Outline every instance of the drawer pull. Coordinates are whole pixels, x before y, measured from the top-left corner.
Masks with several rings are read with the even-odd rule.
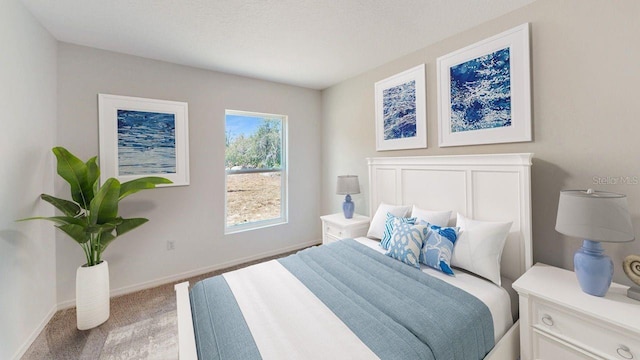
[[[628,347],[624,345],[620,345],[620,346],[617,350],[617,354],[621,357],[625,359],[634,359],[633,353],[632,353]]]
[[[554,322],[551,316],[546,314],[542,317],[541,322],[548,326],[553,326],[554,324]]]

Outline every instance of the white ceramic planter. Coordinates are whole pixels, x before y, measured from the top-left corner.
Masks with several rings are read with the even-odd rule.
[[[108,263],[103,260],[100,264],[90,267],[82,266],[77,269],[76,278],[76,298],[77,328],[80,330],[85,330],[93,328],[105,322],[110,317],[109,289],[109,276]]]

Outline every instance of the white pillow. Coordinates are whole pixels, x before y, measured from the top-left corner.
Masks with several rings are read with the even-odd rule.
[[[500,272],[500,262],[502,253],[506,239],[513,222],[492,222],[475,220],[469,219],[458,213],[456,226],[460,228],[460,235],[455,243],[453,254],[451,261],[452,266],[458,267],[469,271],[487,279],[500,286],[501,285]]]
[[[395,216],[400,217],[404,217],[407,215],[411,208],[410,206],[397,206],[381,203],[371,221],[369,229],[366,237],[380,239],[383,237],[387,214],[390,213]]]
[[[447,227],[449,222],[452,211],[433,211],[421,209],[414,205],[411,213],[411,217],[416,217],[417,219],[416,223],[423,221],[427,222],[432,225],[436,225],[442,227]]]

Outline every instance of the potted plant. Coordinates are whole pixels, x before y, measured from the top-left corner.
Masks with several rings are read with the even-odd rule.
[[[142,190],[155,188],[157,184],[169,184],[170,180],[160,177],[145,177],[122,183],[114,178],[109,178],[100,186],[99,182],[100,172],[96,161],[97,157],[93,157],[85,163],[61,146],[52,149],[57,159],[57,172],[70,186],[71,200],[62,199],[42,193],[41,198],[56,207],[64,215],[48,217],[33,217],[21,220],[45,219],[56,223],[56,227],[64,232],[81,246],[86,258],[86,263],[78,268],[76,276],[76,308],[78,329],[85,330],[98,326],[109,318],[109,282],[108,263],[102,259],[102,254],[109,244],[119,236],[138,227],[149,220],[144,218],[136,218],[124,219],[118,215],[119,201],[132,194]]]

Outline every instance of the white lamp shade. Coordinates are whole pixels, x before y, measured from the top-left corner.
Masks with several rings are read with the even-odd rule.
[[[359,194],[360,190],[358,179],[357,175],[343,175],[337,177],[337,189],[336,194],[340,195]]]
[[[626,242],[634,240],[634,233],[625,195],[607,192],[596,191],[590,190],[565,190],[560,192],[557,219],[555,230],[565,235],[594,241],[615,242]]]

